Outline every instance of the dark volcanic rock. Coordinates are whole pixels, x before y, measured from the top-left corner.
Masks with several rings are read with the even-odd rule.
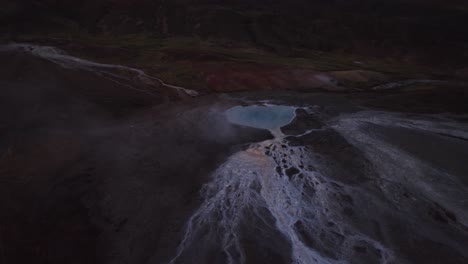
[[[314,166],[319,172],[330,177],[343,182],[355,184],[364,182],[368,180],[368,175],[372,173],[372,166],[363,154],[356,148],[349,143],[339,134],[333,130],[329,129],[325,129],[306,134],[306,135],[297,137],[291,136],[286,138],[292,146],[305,146],[310,149],[309,155],[310,155],[318,162]]]
[[[287,168],[285,171],[286,175],[289,177],[291,177],[299,173],[300,172],[297,168],[293,167],[289,167],[291,168]]]
[[[299,135],[303,134],[309,130],[314,129],[318,129],[322,127],[323,125],[314,115],[310,114],[307,113],[306,110],[302,109],[297,109],[295,113],[295,117],[288,125],[281,127],[281,131],[286,135]]]

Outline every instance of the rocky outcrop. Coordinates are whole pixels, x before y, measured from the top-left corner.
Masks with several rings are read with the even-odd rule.
[[[295,136],[304,134],[310,132],[311,130],[315,130],[319,129],[323,127],[323,125],[321,121],[317,119],[317,117],[312,114],[306,113],[308,112],[304,109],[301,108],[296,110],[294,119],[288,125],[281,127],[282,133],[286,135],[295,135]]]

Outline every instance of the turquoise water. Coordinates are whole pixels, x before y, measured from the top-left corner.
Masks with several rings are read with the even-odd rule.
[[[295,115],[295,107],[287,106],[279,106],[275,105],[263,106],[254,105],[245,107],[241,106],[238,106],[231,108],[226,111],[226,115],[229,121],[235,124],[251,127],[271,130],[272,129],[278,128],[287,124],[292,120]]]

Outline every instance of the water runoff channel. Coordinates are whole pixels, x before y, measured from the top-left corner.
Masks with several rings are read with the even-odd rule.
[[[318,263],[347,263],[325,256],[320,249],[331,248],[337,239],[336,244],[342,243],[343,237],[331,229],[326,229],[330,224],[329,217],[322,212],[324,207],[328,207],[327,203],[332,203],[329,193],[329,185],[322,180],[322,176],[314,170],[307,159],[306,149],[302,146],[289,146],[280,128],[290,123],[295,118],[296,106],[264,104],[262,105],[238,106],[228,109],[225,113],[227,119],[235,124],[262,129],[268,129],[274,135],[273,139],[258,143],[253,143],[248,149],[235,153],[213,173],[211,182],[207,183],[201,190],[203,202],[187,222],[185,233],[176,253],[169,263],[249,263],[253,261],[264,261],[268,259],[252,259],[252,254],[261,255],[261,247],[270,252],[279,252],[286,249],[289,263],[303,264]],[[392,254],[379,243],[359,234],[349,238],[349,245],[353,244],[352,240],[368,241],[383,254],[383,259],[390,260]],[[311,246],[309,236],[319,230],[328,237],[324,244],[315,244],[315,249]],[[246,241],[255,241],[254,254]]]

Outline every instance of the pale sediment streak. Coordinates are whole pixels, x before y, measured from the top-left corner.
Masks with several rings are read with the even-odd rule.
[[[437,80],[423,79],[409,79],[411,80],[406,80],[388,83],[383,84],[373,87],[372,90],[388,90],[395,89],[416,84],[435,84],[444,83],[444,81]]]
[[[416,115],[392,113],[377,111],[363,111],[352,114],[344,114],[331,121],[335,126],[336,128],[340,128],[340,123],[345,123],[354,124],[353,131],[356,130],[356,125],[369,123],[384,126],[408,128],[408,129],[419,130],[435,133],[444,134],[468,140],[468,124],[454,121],[454,117],[458,117],[452,115],[449,119],[444,115]],[[339,130],[345,132],[341,129]]]
[[[356,147],[361,150],[377,169],[382,180],[393,182],[402,183],[428,199],[437,201],[444,207],[456,213],[459,222],[468,227],[468,202],[465,198],[468,191],[456,176],[415,157],[411,154],[386,141],[374,133],[369,133],[368,124],[384,127],[396,127],[451,136],[461,139],[468,140],[468,125],[447,119],[443,116],[431,115],[415,115],[388,113],[377,111],[364,111],[359,113],[342,115],[330,122],[331,126]]]
[[[389,206],[402,206],[398,200],[393,200],[395,196],[393,186],[407,186],[418,198],[414,201],[415,205],[407,205],[399,210],[409,210],[406,215],[411,215],[414,206],[418,207],[428,201],[436,199],[444,207],[456,213],[461,223],[467,224],[467,202],[459,199],[467,196],[466,191],[454,177],[399,149],[363,127],[369,124],[407,128],[413,130],[421,130],[455,136],[461,138],[468,138],[468,129],[465,125],[435,116],[413,116],[372,111],[366,111],[340,116],[327,123],[362,152],[375,168],[377,175],[373,176],[373,183],[386,199],[383,200],[363,186],[347,185],[321,174],[312,167],[321,166],[311,153],[311,148],[288,146],[279,132],[275,139],[252,145],[248,150],[239,152],[230,157],[213,175],[213,180],[203,188],[204,201],[201,206],[188,221],[183,239],[175,256],[169,263],[197,263],[197,261],[187,261],[192,255],[194,248],[199,251],[208,250],[196,245],[210,241],[214,242],[213,247],[223,252],[228,264],[246,263],[248,257],[243,242],[242,223],[248,222],[258,230],[269,232],[273,229],[279,231],[290,246],[291,252],[291,263],[297,264],[322,263],[346,263],[350,260],[353,246],[360,243],[364,243],[380,252],[379,263],[407,263],[381,242],[370,237],[343,215],[343,207],[336,195],[348,195],[360,204],[379,210],[385,210]],[[463,248],[444,234],[439,234],[447,244],[463,253]],[[289,168],[295,168],[297,172],[287,173]],[[311,130],[298,137],[317,132]],[[378,218],[380,213],[368,213]]]
[[[61,66],[61,67],[69,69],[77,69],[86,70],[97,74],[103,77],[126,87],[144,92],[148,92],[147,91],[136,88],[129,84],[124,83],[127,81],[131,81],[131,79],[125,76],[125,73],[130,73],[136,76],[137,79],[147,84],[151,84],[155,81],[162,86],[173,89],[191,96],[197,96],[198,92],[178,86],[168,84],[159,78],[147,74],[142,70],[121,65],[107,64],[99,63],[75,57],[68,55],[63,51],[54,47],[46,46],[41,46],[26,44],[11,44],[1,48],[4,50],[12,50],[19,49],[39,57],[50,61]]]
[[[242,241],[242,223],[246,221],[260,230],[276,229],[291,246],[291,263],[298,264],[323,263],[346,263],[346,253],[355,241],[365,241],[382,252],[382,263],[388,263],[394,255],[380,243],[369,238],[345,223],[339,212],[328,212],[325,208],[333,208],[337,202],[333,195],[336,184],[328,181],[317,172],[309,168],[303,158],[306,153],[303,147],[288,147],[281,138],[272,140],[253,145],[247,150],[236,153],[213,174],[213,180],[204,187],[202,192],[204,201],[201,206],[188,221],[184,237],[175,256],[169,263],[186,263],[192,248],[204,243],[204,239],[216,241],[219,245],[218,250],[223,251],[229,264],[245,263],[247,258]],[[332,237],[336,236],[336,257],[325,256],[322,251],[328,247],[318,237],[320,233]],[[332,230],[325,226],[330,220],[340,224],[335,226],[338,230]],[[292,167],[299,171],[293,175],[286,175],[285,170]],[[200,263],[204,260],[196,260],[192,263]],[[306,241],[314,240],[313,246]],[[335,235],[336,231],[345,235]],[[272,223],[266,218],[273,218]]]

